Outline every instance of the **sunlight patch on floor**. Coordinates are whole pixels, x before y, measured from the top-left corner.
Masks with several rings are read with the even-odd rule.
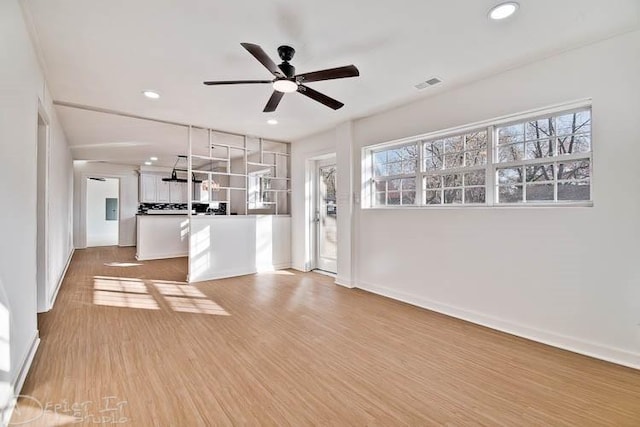
[[[210,299],[195,286],[182,282],[159,280],[152,280],[147,283],[141,279],[100,276],[94,276],[93,301],[94,305],[152,310],[160,310],[168,305],[175,312],[230,316],[226,310]],[[159,295],[150,293],[150,289],[155,289]],[[162,301],[166,303],[161,306]]]
[[[166,296],[165,298],[173,310],[179,312],[206,314],[214,315],[229,316],[230,314],[220,306],[211,300],[209,299]]]
[[[159,310],[160,308],[158,304],[153,297],[153,296],[145,294],[137,294],[122,292],[116,292],[96,290],[94,292],[93,300],[95,305],[143,309],[154,310]]]
[[[159,293],[165,296],[180,296],[189,297],[206,298],[206,295],[192,285],[183,284],[167,283],[169,282],[152,281],[152,285],[157,289]]]
[[[148,292],[147,288],[144,282],[138,279],[137,279],[97,276],[94,276],[94,289],[99,290],[106,291],[125,292],[132,293],[147,294]]]

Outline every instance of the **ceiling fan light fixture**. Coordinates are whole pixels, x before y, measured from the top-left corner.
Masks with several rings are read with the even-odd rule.
[[[267,120],[267,122],[269,125],[277,125],[278,123],[279,122],[275,119],[271,119]]]
[[[520,5],[516,2],[505,2],[497,5],[492,8],[489,12],[489,17],[493,20],[502,20],[507,18],[511,16],[516,12]]]
[[[144,164],[148,166],[152,165],[152,162],[150,161],[145,161]]]
[[[273,82],[273,86],[274,90],[285,93],[289,93],[297,91],[298,87],[297,83],[293,81],[285,79],[280,79]]]

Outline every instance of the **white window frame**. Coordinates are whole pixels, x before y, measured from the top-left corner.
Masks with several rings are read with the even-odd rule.
[[[414,206],[438,207],[465,206],[486,206],[487,196],[487,192],[486,188],[489,182],[485,173],[485,185],[467,185],[464,181],[464,175],[473,172],[486,171],[490,162],[491,152],[491,139],[488,128],[482,127],[478,128],[465,130],[465,131],[428,139],[422,139],[418,141],[419,147],[420,162],[419,167],[420,183],[422,187],[420,198],[416,197],[416,203]],[[463,163],[466,163],[466,153],[476,151],[467,149],[466,142],[466,137],[470,134],[484,131],[487,132],[486,163],[483,165],[463,166],[452,168],[446,168],[446,151],[443,152],[443,164],[441,169],[435,169],[427,170],[423,168],[424,164],[424,144],[447,138],[460,136],[464,138],[463,143],[463,152],[456,152],[463,155]],[[426,191],[435,191],[424,186],[425,179],[431,176],[441,176],[441,181],[440,194],[441,204],[426,204]],[[468,188],[485,188],[485,203],[465,203],[465,190]],[[461,203],[444,203],[444,193],[448,190],[456,190],[458,189],[462,191]],[[446,187],[444,184],[444,177],[457,174],[462,175],[463,182],[460,186]]]
[[[393,207],[406,206],[417,206],[417,204],[402,204],[402,192],[409,192],[412,190],[402,190],[402,188],[396,190],[400,195],[400,204],[388,204],[388,195],[389,191],[388,186],[389,181],[398,179],[403,180],[415,179],[415,200],[418,201],[418,182],[420,179],[420,163],[422,160],[422,155],[420,152],[420,141],[416,141],[412,143],[407,143],[395,146],[376,148],[370,150],[369,162],[367,167],[370,171],[371,175],[369,188],[370,192],[369,196],[372,203],[375,201],[378,193],[376,186],[376,181],[385,182],[385,205],[376,205],[376,207],[388,206]],[[407,174],[403,173],[394,175],[386,175],[378,177],[375,176],[374,167],[374,159],[376,153],[392,149],[397,149],[414,145],[416,147],[418,154],[418,158],[416,161],[416,169],[414,174]],[[385,165],[390,164],[387,161]]]
[[[555,112],[501,124],[492,130],[495,143],[492,150],[492,155],[494,166],[494,202],[495,206],[532,205],[549,205],[553,206],[564,205],[583,205],[588,202],[592,205],[593,198],[592,194],[593,148],[593,138],[592,133],[593,119],[591,110],[591,128],[589,134],[591,141],[591,148],[589,152],[565,154],[558,155],[558,136],[554,135],[548,140],[553,141],[553,155],[548,157],[502,162],[498,161],[500,145],[497,143],[499,128],[548,118],[590,110],[590,106],[585,107],[560,110]],[[517,186],[522,186],[523,202],[499,202],[499,191],[500,185],[497,175],[499,169],[514,169],[523,167],[523,182]],[[558,200],[558,185],[565,182],[590,182],[590,200],[584,201]],[[589,179],[558,180],[559,164],[575,162],[585,160],[589,162]],[[526,167],[538,165],[553,165],[553,178],[549,181],[528,183],[526,179]],[[527,187],[542,184],[553,184],[553,199],[548,201],[527,201]],[[523,141],[524,149],[526,154],[526,143],[531,141]],[[561,136],[570,136],[574,134]]]
[[[584,99],[510,115],[462,126],[363,147],[361,151],[362,178],[361,209],[433,209],[486,208],[490,207],[507,208],[556,207],[592,207],[594,203],[594,172],[593,151],[594,146],[593,127],[593,112],[591,116],[591,150],[587,153],[576,153],[535,159],[498,163],[497,128],[512,124],[571,113],[577,111],[592,109],[592,99]],[[423,185],[425,176],[434,175],[433,171],[426,172],[423,167],[423,143],[429,141],[475,132],[483,129],[487,129],[487,165],[438,170],[437,174],[446,175],[458,173],[462,174],[478,170],[485,170],[485,203],[466,204],[462,203],[444,204],[424,204],[425,195]],[[417,144],[419,156],[416,174],[416,203],[411,205],[375,205],[375,183],[373,173],[373,154],[379,151],[397,148],[412,144]],[[554,164],[554,201],[535,201],[511,203],[497,203],[498,187],[497,170],[510,167],[526,167],[536,164]],[[590,190],[590,201],[557,200],[558,169],[557,164],[570,162],[588,159],[590,166],[589,176]],[[384,176],[385,180],[414,177],[414,175]]]

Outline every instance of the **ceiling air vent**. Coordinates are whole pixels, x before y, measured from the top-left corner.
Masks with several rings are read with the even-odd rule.
[[[439,78],[434,77],[423,82],[421,82],[415,85],[415,89],[421,90],[431,86],[433,86],[442,82]]]

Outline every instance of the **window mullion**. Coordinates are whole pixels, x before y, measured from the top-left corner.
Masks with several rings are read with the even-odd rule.
[[[554,180],[554,202],[558,202],[558,164],[557,162],[553,164]]]
[[[526,173],[527,169],[526,165],[521,165],[522,171],[522,202],[526,204],[527,198],[527,177]]]
[[[385,189],[384,193],[385,197],[385,201],[384,205],[387,206],[388,204],[388,182],[389,181],[385,180]]]
[[[415,205],[424,205],[425,203],[423,191],[423,185],[424,159],[424,143],[425,142],[421,141],[416,144],[418,152],[418,164],[416,170],[416,178],[415,186],[416,190],[415,199]]]
[[[495,196],[496,185],[495,180],[496,175],[495,168],[495,159],[497,155],[497,139],[495,134],[496,130],[494,126],[489,126],[487,129],[487,163],[485,173],[485,204],[492,206],[496,203]]]

